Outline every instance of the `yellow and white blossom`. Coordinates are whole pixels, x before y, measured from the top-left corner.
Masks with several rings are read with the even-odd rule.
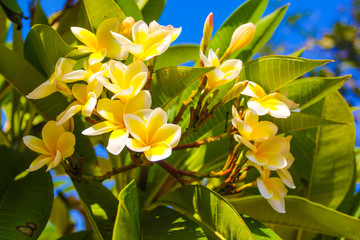
[[[288,191],[285,186],[283,182],[280,178],[274,177],[270,177],[270,170],[266,169],[264,171],[260,171],[261,176],[257,178],[257,185],[259,190],[261,194],[269,203],[273,209],[280,213],[285,213],[285,203],[284,198],[286,195]]]
[[[170,45],[179,35],[181,31],[181,28],[175,28],[170,25],[166,26],[161,26],[155,21],[151,22],[148,26],[144,21],[140,20],[133,25],[132,32],[132,42],[126,37],[120,34],[113,31],[112,30],[112,34],[116,40],[120,43],[122,48],[135,56],[135,59],[138,59],[144,61],[148,60],[165,52]]]
[[[255,30],[256,28],[254,24],[250,22],[249,23],[239,26],[234,32],[232,36],[231,41],[227,50],[226,51],[225,55],[229,56],[236,51],[244,47],[251,42],[255,34]]]
[[[55,167],[60,163],[62,159],[69,157],[74,153],[75,139],[74,134],[70,132],[66,132],[62,126],[58,126],[54,121],[48,121],[42,130],[42,139],[32,136],[24,136],[23,139],[24,144],[31,150],[41,154],[31,164],[27,171],[34,171],[42,167],[47,164],[48,166],[47,171]]]
[[[89,61],[91,65],[96,62],[100,62],[106,57],[113,59],[122,60],[127,59],[128,55],[115,40],[111,35],[110,31],[119,32],[120,22],[118,18],[109,18],[101,22],[96,32],[96,35],[88,30],[80,27],[71,27],[71,30],[75,37],[85,45],[78,45],[78,51],[82,53],[90,53]]]
[[[147,79],[148,70],[146,66],[142,61],[138,60],[134,62],[127,66],[123,63],[116,61],[112,60],[108,63],[109,69],[109,75],[111,80],[111,84],[107,79],[103,77],[98,78],[101,82],[105,88],[109,89],[113,93],[112,100],[117,98],[125,102],[129,99],[137,95],[146,83]]]
[[[162,160],[170,156],[173,148],[177,145],[180,140],[181,134],[181,128],[175,124],[167,124],[167,114],[160,107],[153,110],[142,110],[138,111],[133,114],[126,114],[124,117],[125,124],[130,133],[133,138],[129,138],[126,143],[126,146],[131,150],[135,152],[143,152],[148,160],[152,162]]]
[[[275,136],[278,130],[277,126],[273,123],[268,121],[259,121],[259,117],[248,110],[244,114],[244,120],[242,120],[237,111],[233,105],[232,110],[233,117],[232,121],[232,125],[238,130],[239,134],[234,135],[235,140],[239,142],[243,142],[247,147],[254,149],[252,145],[249,141],[255,141],[259,142],[264,141]]]
[[[247,104],[250,110],[256,115],[262,116],[268,114],[276,118],[286,118],[290,116],[290,109],[297,107],[298,105],[291,100],[286,98],[283,94],[279,93],[272,93],[267,95],[262,87],[256,83],[249,81],[247,87],[243,90],[241,94],[246,95],[252,97],[248,100]]]
[[[97,110],[98,114],[106,120],[89,127],[82,132],[85,135],[91,136],[103,134],[109,132],[111,132],[108,143],[107,150],[114,155],[118,155],[122,151],[124,147],[129,134],[127,129],[125,125],[123,115],[129,113],[144,109],[150,108],[151,104],[151,97],[149,92],[144,90],[139,92],[137,96],[129,100],[125,104],[119,100],[111,100],[106,98],[98,100]]]
[[[96,79],[88,84],[75,84],[72,88],[72,93],[76,100],[69,105],[62,114],[64,115],[58,120],[57,125],[61,125],[72,117],[77,113],[81,111],[83,116],[90,117],[97,103],[97,98],[102,94],[103,87]]]
[[[217,56],[214,51],[211,49],[209,51],[208,58],[204,55],[202,51],[200,51],[200,57],[203,62],[205,67],[215,67],[215,69],[206,75],[207,77],[207,83],[206,88],[208,89],[212,89],[223,84],[225,84],[235,79],[239,74],[241,70],[242,66],[242,62],[241,60],[235,59],[228,60],[221,64]]]
[[[69,83],[70,83],[82,80],[88,82],[88,83],[92,82],[95,78],[100,77],[107,76],[107,68],[108,68],[106,63],[96,62],[91,64],[90,61],[84,61],[83,66],[84,69],[81,69],[70,72],[62,76],[62,81]]]
[[[75,60],[61,57],[62,58],[59,58],[55,66],[55,70],[54,72],[49,79],[36,88],[26,96],[29,99],[40,99],[50,95],[51,94],[57,91],[58,91],[65,95],[66,96],[70,97],[72,96],[70,88],[67,85],[64,80],[65,78],[63,76],[71,72],[76,62]]]

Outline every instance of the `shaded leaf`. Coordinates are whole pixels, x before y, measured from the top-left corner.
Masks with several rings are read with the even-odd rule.
[[[157,57],[155,61],[155,69],[158,69],[170,66],[174,66],[190,61],[195,61],[199,59],[199,46],[197,45],[175,45],[177,46],[172,46],[168,48],[165,52]]]
[[[36,24],[42,24],[49,25],[48,20],[40,4],[40,1],[38,1],[35,7],[33,15],[31,19],[31,24],[32,26]]]
[[[64,42],[56,31],[49,26],[40,24],[32,27],[26,38],[25,42],[24,51],[24,57],[37,69],[46,77],[50,77],[54,70],[55,65],[58,59],[65,56],[74,48],[71,47]]]
[[[141,220],[143,228],[143,239],[146,240],[158,239],[167,240],[184,240],[207,239],[201,227],[196,224],[185,216],[167,207],[160,206],[155,209],[151,211],[146,211],[142,212],[141,216]]]
[[[281,239],[275,232],[268,227],[256,220],[250,217],[245,215],[240,215],[243,217],[242,218],[250,230],[254,237],[254,239],[259,239],[257,240],[264,239]]]
[[[209,239],[221,239],[225,240],[238,239],[254,239],[251,233],[240,216],[226,200],[221,196],[205,187],[198,185],[189,185],[178,188],[174,191],[167,194],[160,199],[157,203],[166,206],[170,206],[175,210],[181,213],[195,222],[201,227]]]
[[[180,67],[170,67],[161,69],[155,71],[155,77],[154,77],[150,87],[150,91],[152,94],[153,107],[160,106],[164,108],[170,103],[170,101],[176,97],[190,85],[201,78],[213,68],[202,68]]]
[[[294,228],[300,230],[304,230],[339,237],[345,237],[351,239],[358,239],[358,229],[360,229],[360,220],[337,211],[319,204],[300,197],[290,196],[285,197],[286,213],[282,214],[274,211],[264,198],[261,196],[252,196],[235,199],[229,199],[229,201],[239,213],[246,214],[260,221],[265,224],[275,226],[280,226],[290,228]]]
[[[268,3],[268,0],[248,0],[232,13],[231,15],[222,25],[211,40],[209,46],[209,50],[211,47],[214,51],[220,47],[219,56],[220,56],[224,53],[230,43],[231,38],[233,33],[239,26],[248,22],[252,22],[252,23],[256,24],[262,15]]]
[[[144,6],[141,9],[144,21],[149,24],[152,20],[158,21],[165,6],[166,0],[148,0]]]
[[[118,5],[112,0],[99,0],[95,1],[89,0],[84,0],[86,11],[88,15],[89,21],[94,31],[95,30],[96,30],[101,22],[106,19],[109,18],[115,17],[119,18],[120,21],[124,20],[126,17],[125,15]]]
[[[140,213],[139,202],[137,191],[137,188],[135,180],[132,180],[129,184],[122,189],[118,197],[119,203],[117,214],[114,227],[113,235],[113,239],[125,239],[123,240],[132,239],[141,239]]]
[[[127,1],[119,0],[115,0],[115,1],[119,6],[120,8],[124,13],[127,17],[133,17],[135,20],[136,21],[143,19],[142,13],[141,12],[135,0],[125,0]]]
[[[338,89],[342,87],[345,82],[352,76],[347,74],[346,76],[336,77],[328,77],[330,78],[322,77],[318,77],[302,78],[290,83],[284,87],[279,90],[282,92],[295,102],[299,104],[301,109],[304,109],[309,106],[320,100],[333,91]]]
[[[261,19],[256,23],[256,28],[255,35],[252,41],[246,46],[237,53],[236,53],[228,58],[232,59],[233,58],[240,59],[245,62],[251,59],[252,56],[259,52],[270,39],[275,31],[282,20],[289,6],[289,3]]]
[[[58,239],[59,240],[92,240],[94,239],[92,235],[92,232],[94,231],[88,230],[84,231],[82,231],[69,234],[65,235]]]

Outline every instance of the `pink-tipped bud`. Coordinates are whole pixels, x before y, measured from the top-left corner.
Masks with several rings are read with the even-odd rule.
[[[249,22],[238,27],[234,32],[229,46],[226,52],[230,55],[241,48],[245,47],[245,46],[251,42],[255,34],[255,31],[256,27],[253,23]]]
[[[213,13],[211,12],[207,17],[204,24],[203,35],[203,37],[201,41],[201,51],[202,49],[204,53],[205,52],[208,45],[210,41],[213,29]]]
[[[119,27],[119,33],[127,38],[130,38],[133,25],[135,24],[135,20],[131,17],[126,17],[121,23]]]

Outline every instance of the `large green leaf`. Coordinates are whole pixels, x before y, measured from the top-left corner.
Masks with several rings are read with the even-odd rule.
[[[50,77],[54,71],[54,67],[59,58],[63,57],[69,53],[73,48],[66,44],[55,30],[49,26],[40,24],[32,27],[26,38],[24,49],[24,57],[36,68],[46,77]]]
[[[0,44],[2,44],[2,46],[5,42],[8,28],[6,23],[7,19],[5,14],[0,7]]]
[[[209,239],[221,239],[225,240],[240,239],[254,239],[250,231],[240,216],[233,208],[223,197],[205,187],[197,185],[189,185],[176,189],[176,190],[165,195],[155,204],[160,204],[166,206],[170,206],[195,222],[201,227]]]
[[[261,19],[260,19],[256,25],[255,35],[252,41],[238,53],[235,53],[236,57],[231,56],[230,58],[235,58],[240,59],[245,62],[251,59],[252,56],[260,51],[263,47],[269,40],[280,23],[284,16],[286,12],[289,5],[285,5],[272,13]]]
[[[284,86],[295,79],[312,70],[331,61],[332,60],[313,60],[295,57],[283,56],[266,56],[253,60],[249,62],[245,63],[243,69],[241,70],[240,77],[241,80],[247,80],[255,82],[261,85],[265,90],[268,93],[272,92]]]
[[[104,20],[108,18],[117,17],[121,21],[125,19],[126,17],[122,10],[120,8],[115,2],[114,0],[95,0],[97,1],[89,0],[84,0],[84,2],[89,21],[91,25],[94,30],[98,28],[99,24]]]
[[[155,69],[158,69],[171,66],[175,66],[189,61],[195,61],[199,59],[199,46],[197,45],[178,45],[170,47],[165,51],[165,52],[156,58],[155,63]]]
[[[140,213],[139,202],[137,191],[137,188],[135,180],[132,180],[127,186],[123,188],[118,197],[119,203],[117,214],[114,227],[113,235],[113,239],[116,240],[125,239],[123,240],[132,239],[141,239]]]
[[[161,106],[162,107],[166,107],[167,104],[176,97],[190,85],[197,80],[201,78],[213,68],[203,68],[181,67],[169,67],[155,71],[155,75],[151,84],[150,91],[152,94],[153,107]]]
[[[123,11],[125,15],[129,17],[133,17],[135,20],[136,21],[143,19],[143,18],[142,14],[135,0],[125,0],[127,1],[119,0],[115,0],[115,1]]]
[[[31,25],[39,24],[43,24],[48,25],[48,20],[40,4],[40,1],[38,1],[35,7],[32,19],[31,21]]]
[[[146,211],[142,212],[141,216],[141,220],[143,229],[143,240],[149,240],[158,239],[167,240],[202,239],[204,240],[207,239],[201,227],[196,224],[183,215],[167,207],[160,206],[155,209],[151,211]]]
[[[24,159],[24,156],[12,150],[2,146],[0,150],[2,157],[0,164],[0,239],[37,239],[45,227],[50,215],[53,199],[53,186],[50,174],[46,172],[44,168],[31,173],[20,179],[14,180],[15,175],[21,170],[24,163],[35,159]]]
[[[166,2],[166,0],[147,0],[146,4],[143,7],[141,11],[144,18],[144,21],[149,24],[150,22],[154,20],[156,21],[159,19],[162,12],[165,6]]]
[[[94,239],[92,235],[92,231],[90,230],[86,230],[88,231],[82,231],[69,234],[67,234],[58,239],[59,240],[92,240]]]
[[[312,128],[325,125],[333,125],[346,124],[348,123],[337,122],[309,114],[294,112],[293,111],[289,117],[285,119],[283,118],[275,118],[268,115],[265,116],[260,119],[270,121],[274,123],[278,126],[278,133],[286,133],[305,129]]]
[[[118,202],[117,198],[113,195],[111,191],[109,190],[99,182],[94,180],[87,182],[79,182],[73,179],[73,183],[79,195],[82,204],[89,220],[92,226],[96,239],[112,239],[113,228],[117,210]]]
[[[352,75],[345,75],[347,76],[335,77],[317,77],[303,78],[296,81],[290,83],[284,87],[279,90],[288,96],[287,97],[299,104],[301,109],[303,109],[311,105],[320,100],[333,91],[339,89]]]
[[[232,13],[232,15],[224,22],[220,28],[216,33],[210,42],[209,47],[215,50],[219,48],[220,49],[219,56],[223,54],[227,48],[230,42],[232,35],[236,28],[245,23],[250,22],[257,23],[264,11],[268,3],[268,0],[248,0]]]
[[[290,196],[285,197],[286,213],[284,214],[278,213],[272,209],[265,199],[261,196],[252,196],[236,199],[229,199],[229,201],[239,213],[246,214],[256,219],[265,224],[273,226],[279,226],[301,230],[309,231],[339,237],[345,237],[351,239],[358,239],[359,235],[358,229],[360,229],[360,220],[319,204],[300,197]]]
[[[295,158],[295,160],[291,170],[297,180],[298,189],[297,193],[315,202],[323,204],[332,208],[337,208],[342,201],[352,183],[352,179],[354,168],[354,147],[355,141],[354,120],[348,104],[338,92],[334,92],[323,99],[307,108],[302,112],[311,114],[334,121],[346,122],[348,124],[336,125],[325,125],[317,128],[294,132],[292,133],[293,137],[291,144],[291,151]]]
[[[46,78],[41,74],[30,64],[24,59],[14,52],[5,47],[0,46],[0,54],[3,58],[0,58],[0,72],[12,86],[17,91],[24,96],[26,95],[46,80]],[[56,93],[43,99],[35,100],[27,100],[33,103],[42,116],[47,120],[54,120],[58,114],[62,112],[68,105],[67,101],[60,94]],[[84,162],[87,163],[83,172],[88,173],[91,169],[90,163],[94,163],[96,158],[94,150],[88,137],[80,133],[85,128],[79,117],[74,116],[74,119],[76,127],[74,131],[76,138],[76,152],[84,158]]]
[[[268,227],[256,220],[246,215],[241,215],[244,221],[252,233],[254,237],[255,240],[270,239],[280,240],[281,238],[272,230]]]

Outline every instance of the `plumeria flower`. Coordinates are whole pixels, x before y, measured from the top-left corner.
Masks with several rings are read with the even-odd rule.
[[[148,160],[152,162],[162,160],[170,156],[173,148],[177,145],[180,140],[181,134],[181,128],[175,124],[167,124],[167,114],[160,107],[153,110],[142,110],[138,111],[133,114],[126,114],[124,117],[125,124],[133,138],[129,138],[126,143],[126,146],[131,150],[135,152],[143,152]]]
[[[289,171],[287,170],[290,168],[294,161],[294,158],[290,152],[289,155],[286,156],[287,165],[284,168],[278,169],[276,171],[277,174],[285,184],[287,186],[292,189],[296,188],[295,184],[294,183],[291,175]]]
[[[272,93],[267,95],[262,87],[256,83],[249,81],[247,87],[243,90],[241,94],[251,97],[247,103],[250,110],[255,114],[260,116],[268,114],[276,118],[286,118],[290,116],[290,109],[297,107],[298,105],[291,100],[286,98],[283,94],[279,93]]]
[[[227,50],[226,51],[225,55],[229,56],[233,53],[249,44],[252,40],[254,38],[256,26],[253,23],[249,22],[249,23],[239,26],[234,32],[232,36],[231,41]]]
[[[106,120],[89,127],[82,132],[85,135],[91,136],[103,134],[109,132],[111,132],[108,143],[107,150],[114,155],[118,155],[122,151],[124,147],[129,134],[127,129],[125,125],[123,115],[129,113],[144,109],[149,109],[151,105],[151,97],[149,91],[144,90],[139,92],[137,96],[129,100],[125,104],[119,100],[111,100],[106,98],[98,100],[97,110],[98,114]]]
[[[208,58],[204,55],[202,51],[200,51],[200,57],[203,62],[205,67],[215,67],[215,69],[206,75],[207,77],[207,83],[206,88],[208,89],[212,89],[216,87],[227,83],[231,81],[236,78],[239,74],[242,67],[242,61],[237,59],[234,59],[228,60],[221,64],[217,56],[214,51],[211,49],[209,51]]]
[[[58,91],[65,95],[65,96],[72,97],[71,91],[70,89],[65,82],[63,76],[71,72],[76,62],[76,61],[71,59],[60,57],[62,58],[59,58],[55,66],[55,70],[54,72],[49,79],[36,88],[26,96],[29,99],[40,99],[50,95],[51,94]]]
[[[54,121],[48,121],[42,130],[42,139],[32,136],[27,136],[23,137],[23,141],[26,146],[33,151],[41,154],[31,164],[27,171],[34,171],[39,169],[47,164],[48,166],[47,171],[55,167],[60,163],[62,159],[69,157],[74,153],[75,139],[74,134],[70,132],[66,132],[62,126],[58,126]]]
[[[239,142],[243,142],[247,147],[254,149],[253,145],[248,141],[255,141],[259,142],[264,141],[275,136],[278,130],[277,126],[273,123],[268,121],[259,121],[259,117],[251,112],[252,111],[247,110],[244,115],[244,120],[242,120],[237,111],[233,105],[232,110],[233,117],[232,121],[232,125],[238,130],[239,134],[234,135],[235,140]]]
[[[181,28],[174,28],[170,25],[166,26],[161,26],[155,21],[151,22],[149,26],[145,22],[141,20],[134,24],[132,31],[132,36],[133,42],[124,36],[115,32],[111,32],[115,39],[121,44],[122,48],[135,56],[135,58],[144,61],[148,60],[165,52],[170,45],[179,35],[181,31]]]
[[[111,60],[108,65],[109,67],[109,75],[111,80],[111,84],[106,78],[102,77],[98,78],[105,87],[114,93],[112,100],[117,98],[122,100],[124,103],[128,99],[133,97],[138,94],[145,84],[147,79],[148,70],[146,66],[142,61],[138,60],[134,62],[127,66],[122,63],[117,61]]]
[[[83,65],[84,69],[76,70],[68,73],[62,76],[62,81],[69,83],[75,82],[81,80],[85,81],[89,83],[91,82],[98,77],[108,76],[107,75],[107,64],[105,63],[97,62],[90,64],[90,61],[84,61]]]
[[[262,142],[255,142],[255,145],[252,145],[249,151],[246,152],[246,157],[252,162],[260,166],[263,166],[271,170],[275,170],[283,168],[287,166],[287,158],[289,154],[290,148],[290,142],[288,138],[277,136],[271,138]]]
[[[266,169],[263,171],[260,170],[261,177],[257,178],[257,185],[259,190],[261,194],[269,203],[273,209],[280,213],[285,213],[285,203],[284,198],[286,195],[288,191],[285,186],[283,182],[280,178],[274,177],[270,177],[270,170]]]
[[[85,45],[79,45],[77,50],[81,53],[91,53],[89,59],[91,66],[93,63],[100,62],[106,57],[119,60],[123,60],[127,59],[128,55],[115,40],[109,31],[118,32],[120,25],[119,18],[109,18],[101,22],[95,34],[83,28],[79,27],[71,27],[71,30],[75,37]]]
[[[97,98],[102,94],[103,87],[96,79],[88,84],[75,84],[72,88],[72,93],[76,100],[70,104],[62,114],[64,115],[57,122],[58,125],[61,125],[72,117],[78,112],[82,111],[82,115],[86,117],[90,117],[97,103]]]

